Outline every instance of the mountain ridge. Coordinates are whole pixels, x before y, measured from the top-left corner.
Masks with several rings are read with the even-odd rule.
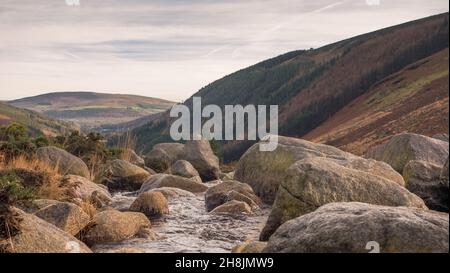
[[[58,119],[77,123],[81,125],[82,129],[89,131],[102,125],[107,124],[113,124],[131,121],[147,115],[162,112],[170,108],[175,103],[170,101],[156,98],[135,95],[104,93],[100,93],[88,91],[69,91],[67,92],[53,92],[19,99],[7,102],[13,106],[31,110]]]
[[[343,40],[314,50],[298,50],[275,57],[238,71],[209,84],[185,101],[185,105],[192,107],[192,97],[201,96],[203,105],[214,104],[221,106],[228,104],[255,105],[265,105],[278,104],[280,109],[280,135],[301,137],[320,125],[358,97],[369,91],[372,86],[385,78],[422,59],[430,56],[448,47],[448,12],[447,12]],[[131,131],[135,135],[138,150],[148,152],[155,143],[170,141],[169,130],[171,120],[167,111],[159,118]],[[222,142],[222,147],[225,161],[237,160],[253,142],[249,141],[238,142]]]

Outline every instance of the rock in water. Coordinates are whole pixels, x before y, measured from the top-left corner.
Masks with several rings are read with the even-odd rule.
[[[73,155],[62,149],[52,146],[48,146],[37,149],[36,153],[39,160],[44,162],[57,169],[60,174],[65,175],[76,175],[84,177],[90,179],[90,173],[86,164],[79,158]]]
[[[181,197],[194,197],[195,195],[191,192],[177,188],[171,187],[164,187],[160,188],[156,188],[149,191],[150,192],[159,192],[163,194],[165,198],[169,200]]]
[[[85,235],[83,240],[89,245],[92,245],[101,243],[116,242],[124,240],[132,237],[139,233],[142,228],[149,228],[151,224],[147,217],[144,214],[136,212],[121,212],[114,210],[106,210],[95,215],[91,223],[84,231]]]
[[[260,143],[255,144],[241,157],[234,175],[235,180],[249,184],[255,192],[265,203],[272,204],[274,200],[280,184],[286,174],[287,169],[293,164],[298,161],[306,158],[321,157],[334,159],[339,164],[359,170],[371,170],[372,174],[380,176],[393,181],[404,186],[403,178],[386,163],[365,159],[340,150],[331,146],[313,143],[305,140],[280,136],[278,145],[275,151],[271,152],[260,151]]]
[[[87,226],[90,220],[89,215],[84,212],[81,208],[74,204],[66,202],[58,202],[56,203],[45,207],[36,212],[35,215],[40,218],[54,225],[64,231],[72,235],[78,234],[83,228]]]
[[[140,194],[136,200],[134,201],[130,207],[130,211],[140,212],[144,213],[147,217],[160,217],[164,215],[169,214],[169,208],[167,200],[162,193],[158,192],[153,192],[145,192]]]
[[[192,166],[192,164],[187,161],[183,160],[177,160],[171,167],[171,174],[188,178],[191,178],[200,176],[200,175],[196,169]]]
[[[103,183],[112,191],[134,191],[139,190],[142,185],[151,175],[144,169],[130,163],[126,161],[120,160],[114,160],[109,162],[104,173],[104,179]]]
[[[425,136],[416,134],[404,133],[405,134],[400,134],[393,137],[386,143],[376,147],[370,150],[366,153],[365,157],[385,162],[392,166],[398,173],[403,173],[403,170],[407,163],[412,160],[418,160],[428,162],[437,165],[444,165],[445,161],[449,155],[449,146],[448,142],[443,141]]]
[[[406,182],[406,186],[408,190],[422,198],[427,206],[431,209],[444,212],[448,212],[449,207],[449,185],[445,181],[441,179],[441,173],[442,169],[441,166],[426,162],[412,160],[405,166],[403,174]]]
[[[247,214],[251,214],[252,212],[251,208],[247,203],[235,200],[233,200],[225,203],[217,207],[213,210],[210,212],[213,214],[228,214],[232,215]]]
[[[227,195],[227,202],[230,201],[234,200],[244,202],[249,205],[252,209],[259,209],[261,204],[260,199],[255,195],[253,193],[251,197],[241,193],[234,190],[231,190]]]
[[[207,140],[200,140],[198,141],[188,141],[185,145],[181,157],[185,160],[190,162],[198,172],[203,181],[211,181],[219,179],[220,173],[219,159],[213,152],[209,143]]]
[[[91,253],[91,250],[84,244],[71,235],[65,232],[53,225],[33,215],[24,212],[13,207],[13,212],[17,214],[22,220],[20,224],[20,233],[17,235],[11,238],[12,246],[9,240],[0,241],[0,249],[5,252],[10,253]]]
[[[390,206],[406,206],[422,208],[426,209],[424,202],[418,197],[410,192],[405,188],[390,180],[365,172],[344,167],[329,159],[315,157],[317,158],[310,158],[299,161],[288,169],[286,177],[281,183],[277,196],[266,224],[260,236],[260,241],[266,241],[280,225],[289,220],[311,212],[328,203],[337,202],[360,202]]]
[[[252,188],[247,184],[232,180],[228,180],[209,188],[206,192],[205,197],[206,210],[210,211],[219,206],[233,199],[229,197],[237,193],[242,195],[248,198],[254,203],[259,205],[261,202],[259,198],[255,195]],[[244,201],[243,199],[238,201]],[[251,205],[252,203],[248,204]]]
[[[178,176],[163,174],[156,174],[149,178],[142,186],[140,190],[141,193],[155,189],[165,187],[170,187],[177,188],[194,193],[205,192],[208,188],[206,185],[190,179]]]
[[[379,246],[379,251],[383,253],[449,253],[449,214],[414,208],[381,206],[361,203],[330,203],[313,212],[289,221],[285,223],[272,235],[264,252],[273,253],[366,253],[370,251],[369,245]]]

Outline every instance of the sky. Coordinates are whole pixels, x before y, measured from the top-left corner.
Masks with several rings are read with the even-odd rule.
[[[290,0],[0,0],[0,100],[10,100],[49,92],[66,91],[91,91],[109,93],[134,94],[171,100],[179,102],[187,98],[204,86],[224,76],[263,60],[294,50],[314,48],[382,28],[448,11],[450,6],[447,0]]]

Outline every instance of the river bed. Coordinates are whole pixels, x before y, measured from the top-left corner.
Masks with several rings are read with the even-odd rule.
[[[159,220],[152,220],[152,228],[157,234],[157,240],[134,238],[120,242],[97,245],[93,247],[93,252],[120,252],[123,250],[146,253],[229,253],[233,247],[247,240],[257,240],[262,229],[267,219],[270,210],[267,206],[253,213],[255,214],[249,216],[245,215],[231,216],[225,215],[214,215],[206,212],[204,194],[199,194],[192,197],[180,197],[168,200],[169,206],[170,214]],[[123,193],[114,195],[112,206],[116,209],[124,211],[129,207],[136,197]]]

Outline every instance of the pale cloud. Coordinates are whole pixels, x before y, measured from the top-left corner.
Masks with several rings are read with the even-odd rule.
[[[339,40],[400,23],[448,11],[448,2],[443,0],[344,0],[340,1],[326,0],[311,1],[303,0],[153,0],[81,0],[81,6],[67,6],[64,0],[1,0],[0,5],[0,31],[2,39],[0,46],[0,99],[11,99],[51,91],[84,90],[138,94],[180,101],[190,96],[203,86],[221,77],[262,60],[293,50],[319,47]]]

